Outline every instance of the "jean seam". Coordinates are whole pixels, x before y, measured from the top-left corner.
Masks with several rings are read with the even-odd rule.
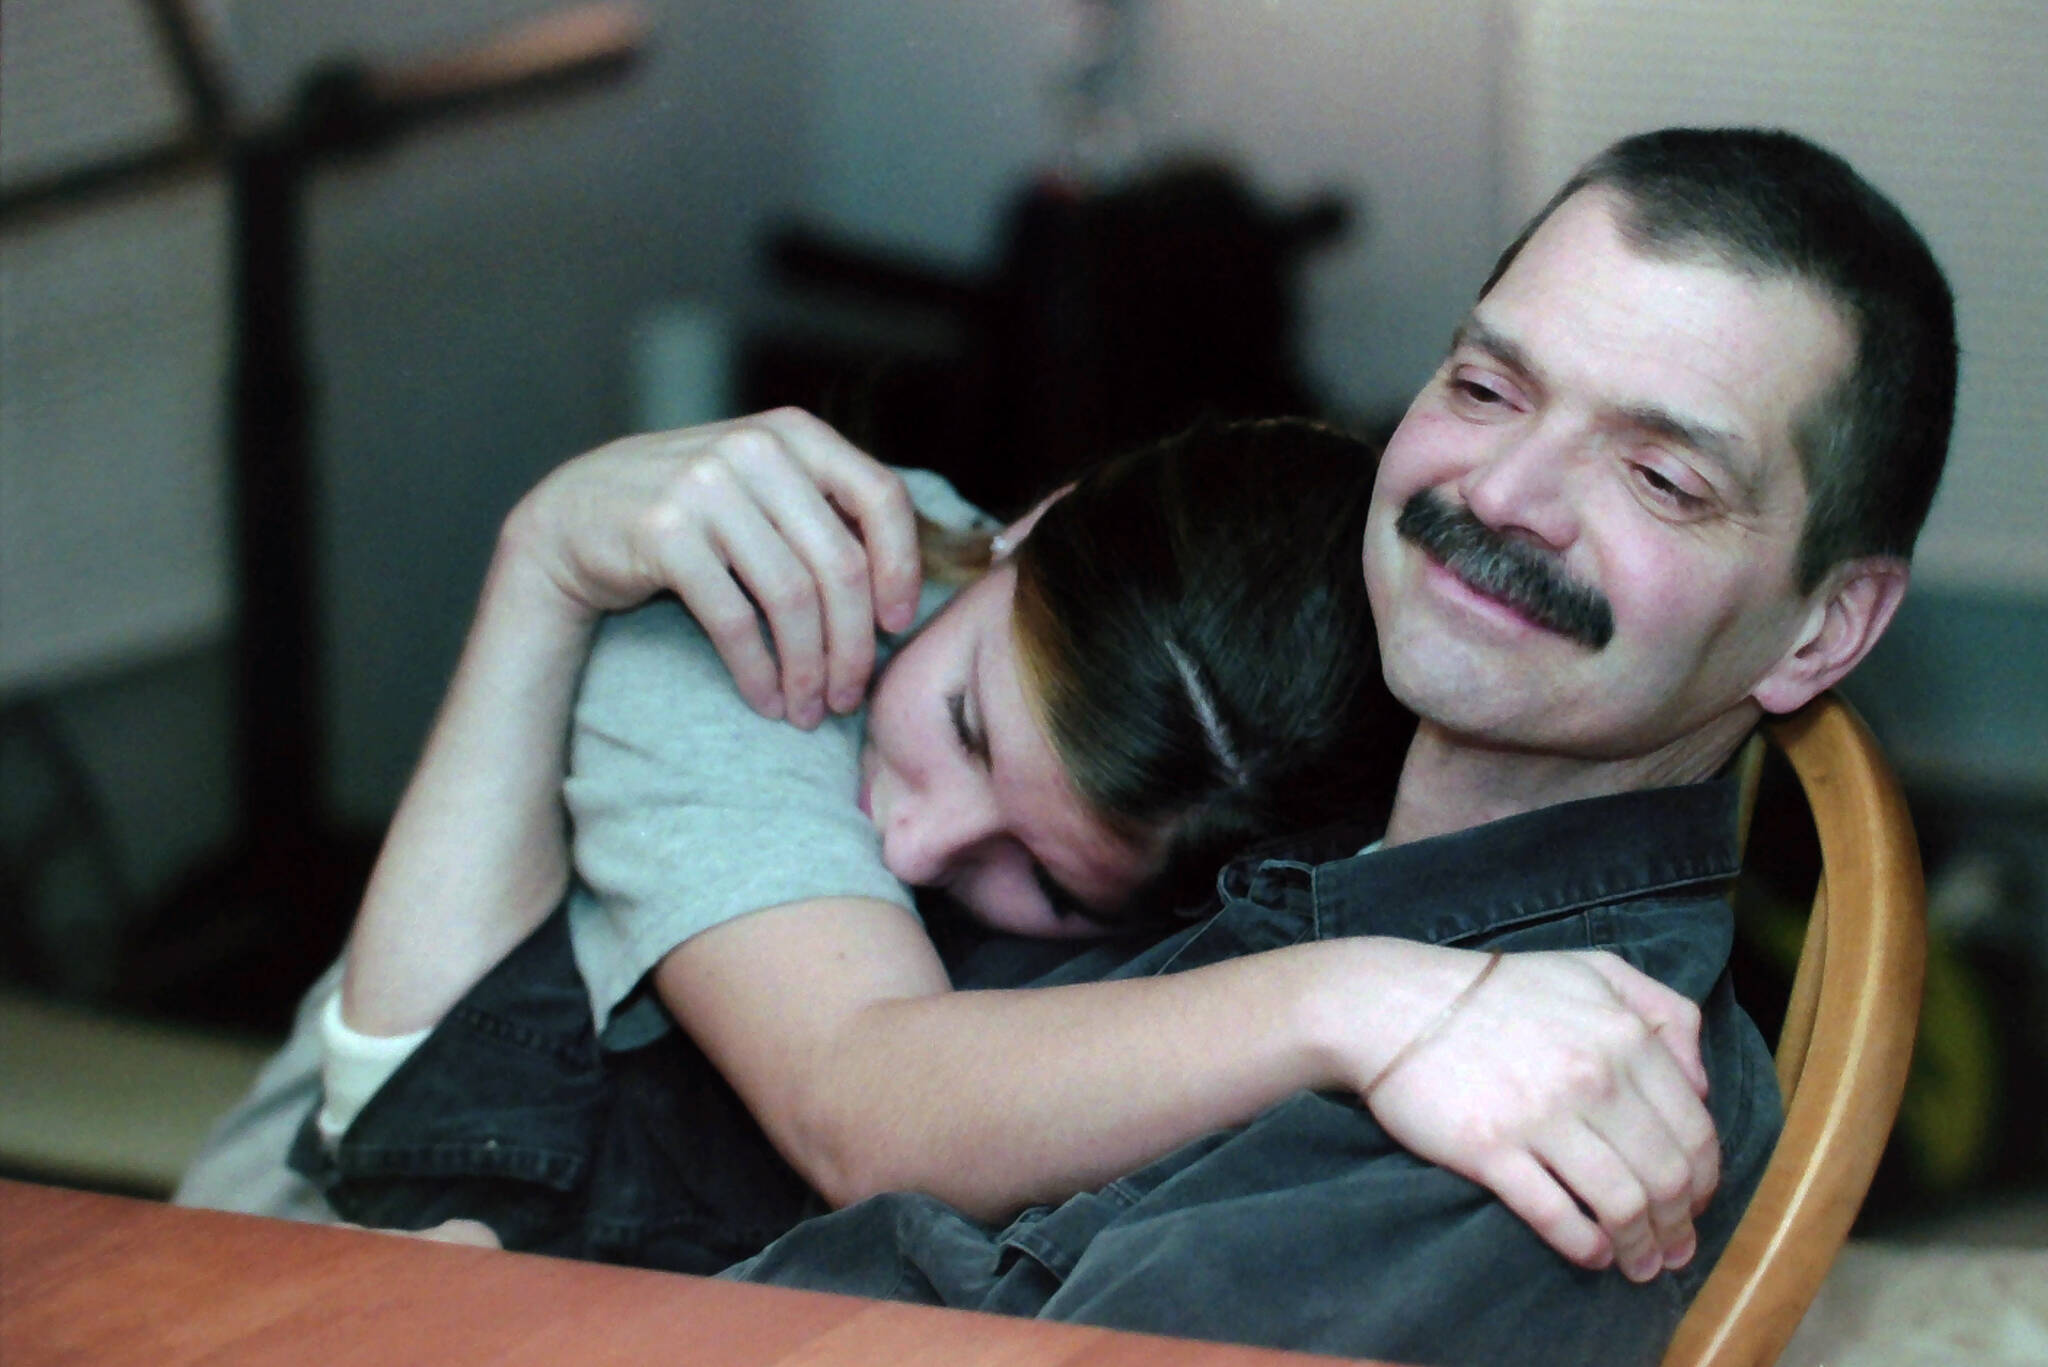
[[[344,1147],[333,1163],[340,1181],[463,1177],[511,1180],[535,1184],[561,1191],[571,1190],[581,1181],[587,1163],[581,1156],[561,1152],[520,1147],[483,1148],[473,1143],[433,1145]]]
[[[458,1005],[449,1012],[443,1027],[459,1026],[485,1038],[580,1067],[589,1063],[590,1046],[595,1042],[587,1033],[582,1033],[573,1041],[563,1039],[560,1035],[536,1029],[519,1021],[472,1006]]]

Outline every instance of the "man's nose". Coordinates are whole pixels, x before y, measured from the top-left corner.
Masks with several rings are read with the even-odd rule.
[[[895,877],[911,885],[941,884],[967,851],[994,836],[999,826],[993,804],[977,794],[922,793],[904,800],[892,811],[883,834],[883,864]]]
[[[1552,549],[1564,549],[1576,535],[1577,517],[1573,494],[1587,450],[1580,435],[1563,429],[1536,427],[1507,440],[1486,459],[1472,468],[1460,483],[1459,492],[1471,512],[1496,531],[1521,534]]]

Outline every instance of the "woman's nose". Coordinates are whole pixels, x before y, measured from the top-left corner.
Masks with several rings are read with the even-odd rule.
[[[911,885],[941,884],[967,851],[996,834],[999,826],[993,804],[985,795],[961,793],[921,793],[900,803],[890,814],[883,835],[883,863],[894,876]]]

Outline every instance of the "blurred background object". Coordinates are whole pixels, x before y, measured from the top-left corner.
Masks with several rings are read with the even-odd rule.
[[[185,115],[171,132],[19,176],[0,188],[0,222],[36,227],[77,219],[182,182],[209,177],[226,181],[230,292],[227,505],[229,512],[234,682],[231,744],[238,809],[230,847],[189,874],[137,937],[126,936],[112,994],[129,1005],[231,1024],[281,1027],[305,981],[336,953],[375,850],[375,835],[342,831],[327,816],[319,718],[326,712],[311,540],[320,512],[313,466],[313,389],[304,342],[304,201],[318,172],[339,160],[382,153],[436,121],[488,113],[618,75],[644,38],[645,18],[629,4],[588,3],[549,13],[446,55],[387,64],[346,57],[319,60],[297,79],[292,99],[280,111],[250,111],[221,59],[213,16],[186,0],[150,0],[141,6]]]
[[[801,226],[778,230],[767,242],[771,277],[789,292],[786,320],[746,340],[739,408],[793,403],[817,412],[895,463],[939,470],[973,502],[1012,515],[1094,459],[1184,428],[1202,417],[1265,417],[1322,410],[1300,373],[1294,350],[1296,279],[1303,258],[1344,231],[1347,206],[1330,194],[1285,211],[1265,207],[1238,173],[1220,161],[1166,163],[1105,184],[1042,176],[1018,192],[1011,206],[997,263],[985,276],[938,271]]]

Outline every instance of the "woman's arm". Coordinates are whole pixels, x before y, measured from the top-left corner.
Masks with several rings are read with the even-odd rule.
[[[526,553],[516,518],[499,542],[461,658],[421,757],[388,829],[346,949],[340,1008],[349,1026],[372,1036],[402,1035],[430,1026],[558,904],[568,882],[568,847],[559,797],[567,717],[595,616],[567,604]]]
[[[1348,939],[1296,946],[1166,976],[1026,991],[950,993],[929,941],[907,912],[880,902],[796,904],[739,919],[699,935],[670,954],[656,972],[662,998],[735,1086],[786,1157],[835,1204],[892,1189],[921,1189],[986,1218],[1097,1186],[1192,1138],[1245,1119],[1305,1087],[1360,1091],[1473,980],[1485,956],[1394,939]],[[1489,983],[1376,1090],[1374,1112],[1403,1146],[1490,1187],[1562,1254],[1591,1267],[1615,1260],[1640,1279],[1691,1256],[1691,1220],[1718,1180],[1718,1151],[1703,1107],[1695,1006],[1608,955],[1511,955]],[[1614,1156],[1587,1157],[1578,1137],[1598,1133]],[[1589,1220],[1567,1192],[1577,1192],[1599,1215]]]
[[[1445,994],[1422,991],[1417,965],[1436,964],[1448,987],[1475,971],[1476,957],[1396,942],[1306,948],[1153,981],[1028,993],[951,995],[928,941],[878,862],[873,831],[853,806],[855,735],[802,731],[746,713],[707,642],[682,612],[653,607],[608,623],[582,684],[569,785],[578,874],[597,894],[572,903],[571,932],[600,1013],[678,944],[656,981],[673,1011],[736,1084],[777,1144],[814,1186],[840,1203],[878,1191],[919,1187],[988,1217],[1095,1186],[1194,1136],[1249,1116],[1302,1087],[1362,1087],[1392,1047],[1440,1009]],[[1682,1116],[1697,1106],[1680,1071],[1593,969],[1566,958],[1544,969],[1525,957],[1488,987],[1488,1000],[1540,981],[1525,1011],[1472,1053],[1486,1080],[1394,1115],[1402,1089],[1393,1078],[1375,1098],[1407,1146],[1489,1181],[1568,1241],[1598,1250],[1597,1235],[1532,1155],[1560,1141],[1535,1129],[1577,1099],[1541,1074],[1603,1025],[1634,1030],[1605,1054],[1589,1050],[1588,1069],[1624,1066],[1631,1042],[1648,1054],[1649,1083],[1623,1084],[1597,1117],[1609,1128],[1647,1123],[1641,1086],[1665,1081]],[[1502,1048],[1520,1019],[1543,1022],[1545,1051],[1520,1059]],[[1682,1019],[1691,1005],[1656,987],[1642,1009]],[[1638,1219],[1646,1199],[1624,1192],[1599,1204]],[[1640,1153],[1660,1142],[1653,1128],[1647,1140],[1624,1133],[1617,1151]],[[879,882],[890,891],[806,902]],[[1425,1058],[1423,1085],[1443,1071]]]

